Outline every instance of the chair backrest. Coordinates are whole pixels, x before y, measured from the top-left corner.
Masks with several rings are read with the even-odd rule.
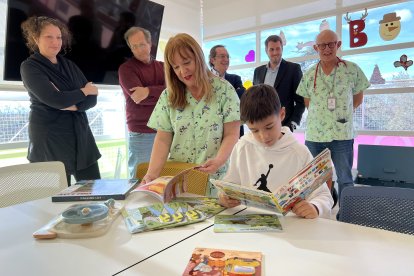
[[[4,167],[0,167],[0,206],[1,208],[20,203],[47,197],[54,195],[67,187],[67,179],[64,164],[58,161],[51,162],[43,162],[23,164]]]
[[[188,193],[200,195],[206,195],[207,186],[209,178],[207,173],[201,172],[196,170],[192,170],[188,175]],[[197,166],[197,164],[190,163],[176,162],[166,162],[161,172],[160,176],[174,176],[184,170],[193,167]],[[147,172],[149,163],[145,162],[146,163],[141,163],[137,165],[136,174],[136,178],[141,179],[145,176],[146,172]]]
[[[341,194],[339,221],[366,226],[397,232],[414,235],[414,189],[394,187],[372,186],[366,187],[345,187]]]

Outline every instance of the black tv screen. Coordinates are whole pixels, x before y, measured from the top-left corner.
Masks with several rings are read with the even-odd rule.
[[[49,16],[59,19],[67,25],[73,36],[71,48],[64,56],[72,60],[78,65],[89,81],[102,84],[118,84],[117,70],[122,63],[132,55],[123,37],[126,30],[132,26],[138,26],[148,29],[152,35],[152,44],[151,55],[155,58],[157,49],[164,10],[164,6],[148,0],[8,0],[8,12],[6,34],[4,80],[11,81],[21,81],[20,70],[20,65],[29,55],[20,27],[21,23],[29,17],[34,15],[39,16]]]

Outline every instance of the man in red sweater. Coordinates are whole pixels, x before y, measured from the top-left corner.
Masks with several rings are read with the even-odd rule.
[[[151,46],[151,35],[148,30],[138,27],[132,27],[125,33],[124,37],[134,56],[120,66],[118,72],[120,84],[126,100],[126,120],[129,132],[129,142],[128,140],[129,156],[128,165],[130,177],[135,177],[136,165],[142,162],[149,162],[155,135],[155,131],[147,127],[147,123],[161,93],[166,88],[165,83],[163,62],[157,61],[150,56]]]

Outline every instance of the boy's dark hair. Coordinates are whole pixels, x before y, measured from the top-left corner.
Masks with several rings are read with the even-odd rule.
[[[241,122],[248,122],[252,123],[260,121],[266,118],[271,115],[278,115],[281,109],[281,105],[280,100],[276,91],[272,86],[264,84],[258,84],[260,85],[255,85],[246,90],[241,97],[240,106]]]

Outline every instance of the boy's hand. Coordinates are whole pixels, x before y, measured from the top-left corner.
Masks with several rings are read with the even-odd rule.
[[[231,208],[240,205],[240,201],[236,199],[231,198],[224,194],[225,193],[220,192],[218,196],[219,200],[219,204],[227,208]]]
[[[304,218],[311,219],[317,218],[319,214],[318,210],[315,205],[312,204],[305,200],[302,200],[295,204],[295,205],[292,209],[292,210],[296,215]]]

